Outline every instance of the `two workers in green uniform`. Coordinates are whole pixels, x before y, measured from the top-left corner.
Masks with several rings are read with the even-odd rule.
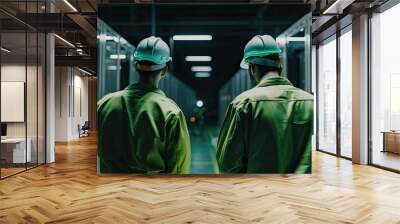
[[[313,99],[312,95],[293,86],[290,81],[280,75],[281,69],[281,51],[273,38],[267,35],[257,35],[251,39],[244,49],[244,57],[240,67],[248,68],[250,76],[257,83],[255,87],[237,96],[229,106],[218,140],[216,157],[218,162],[220,173],[311,173],[311,141],[313,129]],[[168,71],[167,63],[171,61],[169,49],[166,43],[159,38],[149,37],[139,43],[134,54],[136,68],[139,74],[139,82],[131,85],[121,91],[107,95],[98,102],[98,109],[99,135],[98,139],[100,172],[105,173],[109,172],[190,174],[191,152],[190,141],[186,122],[183,114],[179,107],[158,88],[159,81]]]

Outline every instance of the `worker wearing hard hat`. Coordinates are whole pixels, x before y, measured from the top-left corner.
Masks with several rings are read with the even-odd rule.
[[[171,61],[169,46],[161,38],[150,37],[140,41],[134,54],[135,67],[139,75],[139,83],[129,85],[125,90],[110,94],[101,99],[98,104],[98,120],[99,124],[98,151],[100,167],[100,172],[149,173],[162,173],[185,174],[190,172],[191,151],[189,135],[184,115],[178,106],[158,88],[159,80],[166,75],[168,70],[167,62]]]
[[[237,96],[229,106],[218,140],[217,159],[221,173],[311,173],[311,141],[313,129],[313,96],[306,92],[294,87],[289,80],[281,76],[281,51],[273,38],[268,35],[257,35],[248,42],[244,50],[244,57],[240,67],[249,68],[249,74],[257,85],[253,88]]]

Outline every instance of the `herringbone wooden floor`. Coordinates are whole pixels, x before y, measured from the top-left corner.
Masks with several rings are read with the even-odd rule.
[[[0,223],[180,223],[374,223],[400,223],[400,175],[367,166],[352,165],[351,162],[318,152],[313,154],[313,175],[292,175],[286,176],[272,175],[196,176],[139,176],[117,175],[97,176],[96,171],[96,139],[92,137],[80,141],[57,145],[57,163],[40,167],[10,178],[0,181]]]

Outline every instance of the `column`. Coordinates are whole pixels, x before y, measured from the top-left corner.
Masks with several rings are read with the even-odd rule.
[[[353,109],[352,114],[352,162],[359,164],[368,164],[368,88],[368,15],[364,14],[353,19],[352,30],[353,28],[352,43],[352,71],[353,75],[352,86],[352,92],[353,98],[352,105]]]

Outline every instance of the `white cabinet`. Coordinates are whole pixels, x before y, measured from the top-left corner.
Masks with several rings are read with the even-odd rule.
[[[3,139],[1,140],[2,148],[4,147],[4,151],[8,151],[12,152],[12,163],[16,163],[16,164],[20,163],[31,162],[31,158],[32,156],[31,151],[32,143],[31,139],[28,138],[25,143],[25,138],[6,138],[8,139]],[[27,144],[27,147],[24,146]],[[10,156],[11,158],[11,154],[10,152]]]

